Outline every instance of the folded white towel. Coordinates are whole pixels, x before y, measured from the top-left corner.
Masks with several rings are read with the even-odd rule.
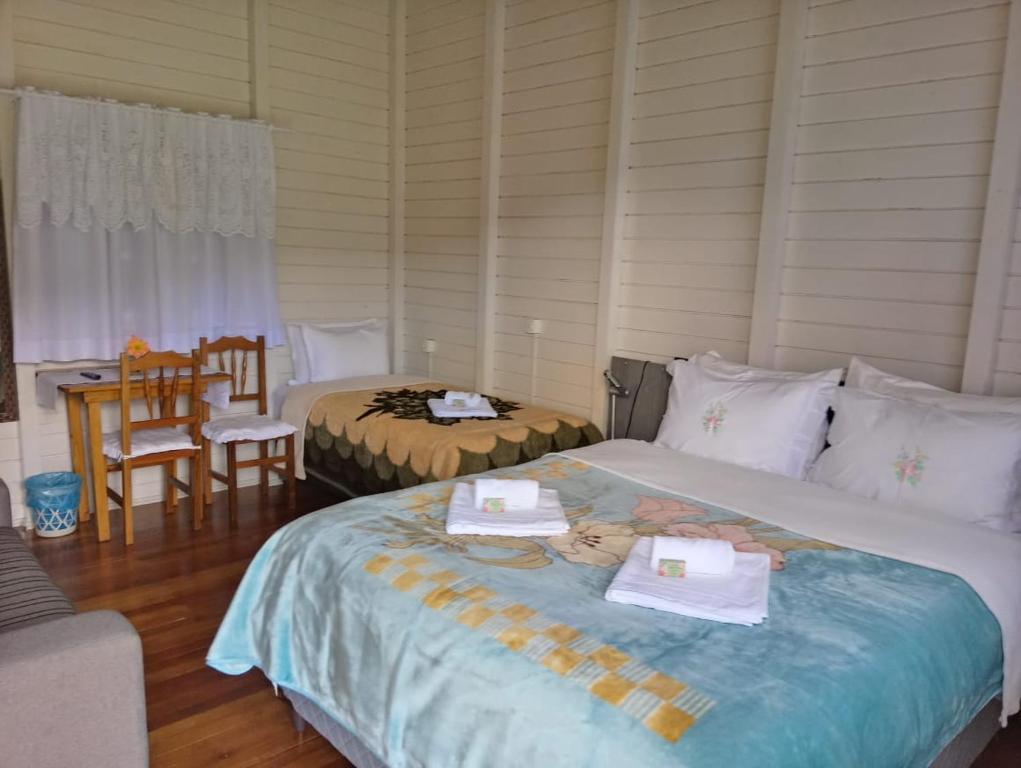
[[[437,418],[494,418],[498,415],[489,402],[487,398],[481,397],[478,405],[473,407],[447,404],[443,399],[433,398],[427,401],[431,411]]]
[[[474,392],[448,390],[445,394],[444,399],[444,404],[471,408],[475,408],[479,406],[482,400],[482,395]]]
[[[769,555],[761,553],[736,553],[734,569],[729,576],[696,575],[679,578],[659,576],[650,565],[653,540],[648,536],[637,540],[623,565],[619,569],[605,595],[608,601],[630,604],[679,614],[695,618],[749,626],[761,623],[768,615],[768,597],[770,566]]]
[[[690,538],[657,536],[653,538],[650,565],[655,572],[661,559],[684,561],[685,565],[684,571],[686,575],[700,574],[705,575],[727,575],[733,571],[735,559],[735,551],[731,542],[718,539]]]
[[[473,486],[459,481],[455,486],[449,505],[445,531],[452,535],[465,535],[469,534],[520,537],[540,536],[545,537],[563,534],[570,529],[560,503],[558,493],[551,489],[540,489],[537,507],[530,510],[509,510],[502,512],[484,512],[475,508]]]
[[[480,478],[474,482],[474,505],[476,510],[482,510],[485,499],[503,499],[505,508],[510,511],[533,510],[538,508],[540,488],[537,481],[528,479],[510,479]]]

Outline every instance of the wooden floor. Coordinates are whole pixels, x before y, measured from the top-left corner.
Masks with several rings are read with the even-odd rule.
[[[204,656],[250,559],[270,534],[293,518],[333,503],[334,498],[312,484],[300,483],[297,513],[288,515],[279,490],[274,488],[268,501],[261,501],[255,489],[242,489],[239,526],[228,527],[225,495],[221,493],[201,532],[192,531],[187,500],[176,514],[166,518],[157,504],[136,509],[136,545],[125,549],[115,511],[114,541],[99,546],[90,527],[62,539],[32,539],[32,548],[50,574],[82,610],[113,609],[126,614],[143,639],[152,768],[222,766],[349,767],[327,742],[308,727],[302,737],[292,729],[288,708],[257,671],[233,678],[205,667]],[[1019,768],[1021,764],[1021,714],[997,735],[974,768]]]
[[[136,544],[125,549],[117,511],[113,511],[113,541],[98,545],[90,525],[63,539],[32,539],[32,549],[53,578],[75,602],[79,610],[114,609],[124,613],[140,633],[143,643],[152,768],[200,768],[204,766],[279,766],[317,768],[350,766],[330,745],[309,727],[301,736],[293,730],[286,700],[276,698],[265,678],[256,671],[234,678],[205,667],[205,654],[249,561],[269,535],[295,517],[333,503],[335,499],[309,483],[300,483],[297,514],[288,514],[279,489],[273,488],[268,503],[261,503],[256,489],[242,489],[239,525],[233,529],[228,526],[225,494],[220,494],[201,532],[191,530],[189,501],[184,500],[177,514],[166,518],[158,504],[136,508]]]

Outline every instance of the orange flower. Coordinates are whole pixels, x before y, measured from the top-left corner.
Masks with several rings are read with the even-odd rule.
[[[137,359],[147,354],[150,350],[148,343],[143,339],[133,335],[128,341],[125,347],[126,354],[133,359]]]

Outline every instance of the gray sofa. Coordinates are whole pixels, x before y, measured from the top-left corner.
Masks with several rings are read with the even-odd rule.
[[[149,765],[142,654],[140,637],[124,616],[111,610],[76,614],[72,603],[51,581],[12,525],[9,489],[0,480],[0,764],[5,768],[129,768]]]

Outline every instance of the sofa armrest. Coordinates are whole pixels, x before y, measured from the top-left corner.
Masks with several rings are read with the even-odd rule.
[[[132,626],[121,614],[109,611],[97,611],[56,619],[0,634],[0,737],[5,768],[61,768],[72,765],[81,768],[143,768],[149,764],[141,640]]]
[[[11,496],[9,488],[4,480],[0,479],[0,527],[12,527],[13,523],[11,500]]]

